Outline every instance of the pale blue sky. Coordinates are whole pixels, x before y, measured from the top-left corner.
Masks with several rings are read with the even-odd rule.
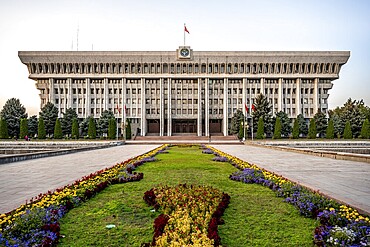
[[[187,37],[187,44],[195,50],[275,51],[286,50],[347,50],[351,51],[351,56],[347,64],[342,67],[339,79],[335,81],[329,97],[329,108],[342,105],[350,97],[354,99],[362,99],[370,106],[370,1],[364,0],[258,0],[199,1],[189,0],[185,1],[95,0],[71,1],[55,0],[0,0],[0,109],[10,97],[19,98],[30,114],[36,114],[39,110],[39,97],[33,81],[28,79],[28,72],[17,56],[18,50],[69,50],[77,48],[77,28],[79,27],[78,44],[79,50],[114,50],[170,50],[174,50],[183,43],[183,26],[185,22],[190,33]]]

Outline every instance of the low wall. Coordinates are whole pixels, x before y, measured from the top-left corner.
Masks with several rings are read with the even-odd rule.
[[[362,162],[370,163],[370,141],[258,141],[256,142],[249,142],[249,144],[267,147],[272,148],[277,150],[290,151],[318,156],[323,157],[331,158],[341,160],[346,160]],[[358,152],[356,153],[348,152],[352,150]]]
[[[0,156],[0,165],[15,162],[46,157],[61,155],[97,149],[107,148],[124,144],[124,142],[117,141],[113,142],[0,142],[0,150],[8,151],[13,150],[20,153],[16,154],[4,155]],[[42,150],[40,149],[47,149],[48,150]],[[28,150],[30,151],[24,154]]]

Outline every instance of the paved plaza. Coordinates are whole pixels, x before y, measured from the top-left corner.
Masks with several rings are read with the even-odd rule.
[[[285,177],[330,196],[370,214],[370,164],[358,162],[339,160],[283,151],[274,150],[269,148],[246,145],[212,145],[216,148]],[[126,145],[46,158],[32,160],[0,165],[0,213],[8,212],[38,194],[61,187],[95,171],[105,168],[158,147],[160,145]]]
[[[62,187],[96,171],[109,167],[133,157],[151,150],[160,145],[124,145],[114,147],[51,157],[18,162],[0,165],[0,214],[5,213],[12,210],[38,194],[42,193]]]
[[[314,190],[318,190],[322,193],[352,206],[370,215],[370,164],[366,163],[343,160],[338,160],[291,152],[274,150],[266,147],[258,147],[250,145],[212,145],[216,148],[227,153],[271,171],[283,176],[293,181],[297,182]]]

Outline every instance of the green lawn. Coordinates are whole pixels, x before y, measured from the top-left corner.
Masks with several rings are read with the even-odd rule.
[[[316,225],[316,221],[301,217],[298,212],[293,206],[283,202],[269,189],[259,185],[239,183],[228,178],[236,169],[228,163],[221,163],[212,161],[213,155],[202,154],[199,147],[184,148],[180,147],[172,147],[167,154],[160,154],[156,156],[158,161],[145,164],[136,170],[144,173],[144,179],[139,182],[135,182],[110,186],[102,192],[79,207],[71,210],[61,221],[61,234],[65,236],[60,242],[59,246],[139,246],[143,243],[151,241],[153,234],[153,222],[159,213],[153,213],[143,200],[144,192],[161,184],[175,185],[180,183],[209,185],[228,193],[231,197],[231,201],[223,217],[225,224],[218,227],[223,246],[233,247],[248,246],[313,246],[313,231]],[[115,224],[116,228],[106,230],[106,224]]]

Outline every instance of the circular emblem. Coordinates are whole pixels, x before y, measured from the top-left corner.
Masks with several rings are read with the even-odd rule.
[[[184,48],[180,50],[180,53],[182,57],[188,57],[190,53],[188,49]]]

